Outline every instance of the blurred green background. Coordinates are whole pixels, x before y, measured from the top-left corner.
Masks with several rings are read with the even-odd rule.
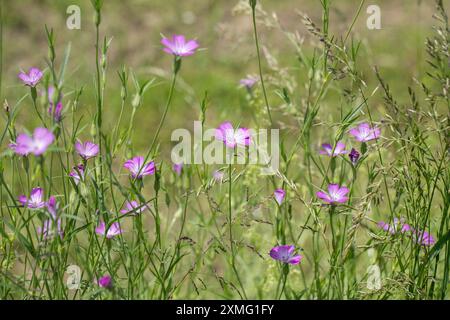
[[[245,104],[245,90],[238,88],[238,80],[248,74],[257,74],[251,18],[244,8],[247,1],[229,0],[135,0],[121,1],[107,0],[104,4],[100,36],[113,37],[109,55],[108,80],[105,103],[106,114],[105,125],[115,120],[120,110],[120,90],[117,72],[123,64],[132,69],[142,81],[156,77],[158,85],[148,91],[136,117],[134,142],[137,149],[146,148],[162,113],[167,94],[172,58],[162,51],[160,43],[161,35],[184,34],[190,38],[197,38],[204,50],[184,60],[176,96],[161,138],[169,140],[171,129],[181,127],[192,128],[192,120],[198,119],[198,105],[206,90],[210,95],[207,126],[215,126],[225,119],[234,119],[244,123],[251,112]],[[18,72],[31,66],[46,67],[47,46],[44,25],[56,30],[57,62],[61,63],[65,48],[70,41],[72,48],[64,90],[70,100],[70,92],[84,85],[84,92],[80,101],[80,115],[90,118],[95,112],[94,102],[95,36],[93,20],[93,10],[89,0],[23,0],[19,1],[3,1],[3,66],[2,97],[14,102],[27,92],[16,88],[22,86],[17,79]],[[365,75],[370,89],[377,85],[372,70],[376,64],[393,89],[403,94],[414,77],[422,78],[425,63],[424,40],[431,31],[434,1],[378,1],[365,2],[351,36],[362,41],[358,67]],[[262,7],[267,15],[258,17],[261,43],[278,62],[279,69],[286,71],[298,85],[292,94],[298,102],[302,97],[306,76],[296,60],[295,49],[281,29],[273,23],[274,12],[282,29],[304,37],[303,50],[310,53],[314,45],[296,10],[307,13],[317,25],[321,25],[321,6],[318,0],[261,0]],[[342,38],[358,8],[360,0],[331,1],[330,34]],[[368,30],[366,26],[366,7],[375,3],[381,7],[382,30]],[[81,30],[70,30],[66,27],[67,7],[73,4],[79,5],[81,12]],[[30,129],[35,116],[24,108],[17,123]],[[269,82],[269,94],[272,105],[281,104],[281,99],[274,94]],[[263,60],[264,73],[273,72]],[[329,108],[322,108],[322,112],[330,112]],[[331,109],[335,101],[330,100]]]

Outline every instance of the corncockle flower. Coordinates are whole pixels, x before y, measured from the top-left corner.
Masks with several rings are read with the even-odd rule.
[[[241,86],[246,88],[249,90],[254,86],[259,79],[255,76],[249,75],[247,77],[240,80],[239,82]]]
[[[300,255],[295,255],[294,253],[295,247],[292,245],[280,245],[282,246],[277,246],[271,249],[271,250],[269,254],[274,260],[282,261],[281,262],[295,265],[300,263],[302,256]]]
[[[85,175],[84,166],[83,164],[80,164],[75,167],[73,167],[73,169],[69,174],[69,176],[73,178],[75,183],[76,184],[80,183],[79,182],[84,180]]]
[[[349,154],[350,161],[351,161],[353,165],[356,165],[358,160],[360,156],[360,154],[356,149],[352,148]]]
[[[419,244],[423,246],[432,246],[434,243],[435,245],[435,240],[431,234],[426,231],[423,231],[419,230],[417,231],[413,231],[413,239]]]
[[[38,209],[43,208],[47,205],[45,201],[43,201],[43,192],[42,188],[38,187],[37,188],[33,188],[30,194],[30,197],[28,198],[24,195],[20,195],[18,199],[18,200],[24,207],[28,207],[30,209]]]
[[[246,128],[239,128],[235,130],[230,122],[223,122],[216,130],[215,137],[219,140],[224,142],[227,147],[233,148],[237,145],[241,145],[246,146],[250,145],[251,141],[250,131]]]
[[[379,138],[381,132],[380,128],[376,127],[372,127],[367,123],[363,123],[359,125],[357,125],[359,126],[350,130],[349,129],[349,133],[355,137],[357,141],[362,142],[366,142]]]
[[[148,175],[152,175],[155,173],[156,169],[154,162],[152,161],[148,163],[144,164],[144,157],[140,156],[127,160],[124,164],[124,167],[130,171],[133,178],[141,179],[143,176]]]
[[[345,150],[346,145],[343,143],[339,141],[336,145],[333,152],[333,147],[332,145],[327,143],[323,144],[322,145],[322,150],[319,151],[320,154],[329,156],[334,157],[339,155],[348,153],[349,152]]]
[[[107,275],[103,275],[105,276],[100,277],[97,281],[98,286],[104,288],[111,288],[112,286],[112,280],[111,276]]]
[[[181,175],[182,170],[183,166],[183,163],[175,163],[174,165],[173,163],[173,168],[174,172],[178,175]]]
[[[224,173],[222,172],[223,171],[217,170],[213,172],[213,177],[216,182],[222,182],[224,178]]]
[[[321,199],[325,202],[330,204],[343,203],[347,201],[348,199],[349,198],[345,195],[349,192],[349,189],[345,187],[341,187],[337,184],[329,184],[328,189],[328,193],[321,191],[320,191],[316,193],[317,197]]]
[[[173,35],[172,39],[166,38],[162,38],[161,43],[165,46],[164,50],[165,52],[176,56],[189,56],[194,54],[199,45],[196,40],[191,40],[187,41],[183,35]]]
[[[57,215],[57,205],[56,200],[54,196],[50,196],[50,197],[47,203],[46,204],[48,212],[49,212],[54,219],[56,219]]]
[[[127,213],[133,214],[137,214],[141,213],[147,209],[148,208],[144,203],[144,205],[139,203],[135,201],[128,201],[125,203],[125,207],[120,212],[123,214],[129,214]]]
[[[32,152],[36,156],[43,154],[47,149],[50,144],[52,144],[55,138],[52,132],[45,128],[36,128],[32,136],[30,136],[24,133],[18,135],[16,141],[8,146],[18,154],[25,156]]]
[[[24,72],[20,72],[18,76],[22,82],[26,85],[31,87],[35,87],[39,82],[43,75],[43,72],[39,69],[35,67],[31,67],[33,68],[30,68],[28,74]]]
[[[75,144],[75,148],[78,154],[85,160],[87,160],[96,156],[98,155],[99,149],[98,145],[88,141],[83,143],[77,142]]]
[[[409,224],[404,223],[404,219],[403,218],[399,219],[394,217],[392,225],[383,221],[380,221],[377,225],[385,231],[390,233],[391,234],[396,234],[397,232],[404,233],[412,230],[412,229]]]
[[[99,225],[96,227],[95,232],[100,235],[102,235],[109,239],[118,235],[122,233],[122,231],[118,222],[116,222],[112,223],[110,227],[106,230],[106,226],[105,222],[101,221]]]
[[[282,203],[286,193],[283,189],[277,189],[274,192],[274,196],[276,201],[280,206],[281,204]]]

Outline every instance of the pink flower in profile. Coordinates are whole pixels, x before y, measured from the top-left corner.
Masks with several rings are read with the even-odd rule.
[[[331,157],[334,157],[339,155],[348,153],[349,152],[345,150],[346,146],[345,144],[340,141],[336,143],[336,145],[333,152],[333,146],[330,144],[326,143],[321,145],[322,147],[322,149],[318,152],[323,155],[327,155]]]
[[[77,186],[80,181],[84,181],[85,173],[84,169],[85,169],[83,164],[76,165],[78,166],[73,167],[73,169],[69,174],[69,176],[73,178],[75,183],[76,185],[77,183]]]
[[[390,233],[391,234],[395,234],[399,232],[404,233],[412,230],[413,229],[409,226],[411,225],[406,224],[403,218],[397,219],[399,218],[394,218],[392,224],[387,223],[383,221],[380,221],[377,225],[385,231]]]
[[[223,122],[216,130],[215,136],[217,140],[223,141],[228,148],[233,148],[237,145],[248,146],[251,142],[251,138],[249,130],[246,128],[239,128],[235,130],[230,122]]]
[[[149,208],[144,204],[141,204],[135,201],[128,201],[125,203],[125,207],[120,212],[123,214],[137,214],[141,213],[147,209]]]
[[[258,77],[252,75],[248,75],[247,77],[240,80],[239,82],[241,86],[246,88],[249,90],[254,86],[259,79]]]
[[[162,38],[161,43],[165,46],[164,50],[165,52],[176,56],[189,56],[194,54],[199,45],[196,40],[191,40],[187,41],[183,35],[173,35],[172,39],[166,38]]]
[[[36,156],[43,154],[47,149],[50,144],[52,144],[55,138],[52,132],[45,128],[36,128],[32,136],[30,136],[24,133],[18,135],[16,141],[8,146],[18,154],[25,156],[32,153]]]
[[[218,170],[217,170],[213,172],[213,178],[216,182],[220,182],[221,183],[223,181],[224,177],[224,173],[222,171]]]
[[[280,245],[282,246],[277,246],[271,249],[271,250],[269,254],[274,260],[282,261],[281,262],[295,265],[299,264],[303,256],[299,255],[295,255],[294,253],[295,247],[292,245]]]
[[[286,192],[282,189],[277,189],[274,191],[274,195],[276,202],[280,205],[281,205],[285,196]]]
[[[133,178],[141,179],[143,176],[148,175],[152,175],[155,173],[156,169],[154,162],[152,161],[148,163],[144,164],[144,157],[140,156],[127,160],[124,164],[124,167],[130,171]]]
[[[177,175],[181,175],[181,174],[183,167],[183,163],[177,163],[173,164],[173,167],[172,167],[174,171]]]
[[[419,244],[423,246],[431,246],[435,244],[435,240],[431,234],[426,231],[418,230],[417,231],[413,231],[413,239]]]
[[[102,288],[111,288],[112,286],[112,280],[111,276],[107,275],[103,275],[105,276],[100,277],[97,281],[98,286]]]
[[[380,128],[376,127],[372,127],[367,123],[363,123],[359,125],[357,125],[359,126],[350,130],[349,129],[349,133],[355,137],[357,141],[362,142],[366,142],[379,138],[381,132]]]
[[[83,143],[79,142],[75,142],[75,148],[78,154],[85,160],[87,160],[96,156],[98,155],[99,149],[98,145],[95,144],[91,142],[88,141]]]
[[[107,230],[105,222],[101,221],[99,225],[96,227],[95,232],[100,235],[104,236],[109,239],[114,237],[122,233],[122,231],[118,222],[116,222],[112,223],[110,227]]]
[[[18,199],[18,200],[24,207],[28,207],[30,209],[40,209],[45,207],[46,203],[43,199],[43,189],[39,187],[35,188],[33,188],[30,194],[30,197],[28,198],[24,195],[20,195]]]
[[[22,82],[26,85],[31,87],[35,87],[39,82],[43,76],[43,72],[39,69],[35,67],[31,67],[33,68],[30,68],[28,74],[24,72],[20,72],[18,76]]]
[[[328,189],[328,193],[321,191],[320,191],[316,193],[317,197],[321,199],[325,202],[331,204],[341,203],[345,203],[348,199],[348,197],[346,196],[349,191],[349,189],[345,187],[341,187],[337,184],[329,184]]]

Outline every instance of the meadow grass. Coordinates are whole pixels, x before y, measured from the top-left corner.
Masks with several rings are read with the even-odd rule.
[[[332,25],[333,1],[320,1],[321,18],[313,18],[305,11],[294,11],[308,36],[286,29],[278,17],[265,11],[259,0],[239,1],[232,11],[246,18],[251,26],[251,53],[244,63],[253,65],[252,83],[238,87],[221,78],[238,71],[225,64],[213,70],[202,69],[192,86],[187,79],[205,62],[199,57],[214,54],[214,48],[194,49],[187,55],[163,51],[159,41],[153,48],[165,61],[148,73],[137,72],[123,61],[117,69],[111,71],[110,56],[114,54],[114,41],[102,23],[109,9],[106,1],[92,0],[89,9],[95,19],[88,38],[95,49],[74,57],[72,44],[60,41],[57,28],[44,27],[48,56],[35,64],[45,72],[35,83],[23,75],[12,85],[0,82],[0,95],[4,102],[0,172],[0,298],[5,299],[423,299],[448,299],[450,258],[449,208],[450,204],[449,135],[449,21],[442,1],[436,1],[434,24],[424,45],[425,54],[415,77],[400,90],[401,77],[386,76],[383,69],[368,64],[370,47],[353,31],[367,4],[357,0],[347,24],[338,35]],[[229,120],[241,128],[280,128],[280,167],[274,175],[261,175],[259,166],[250,164],[185,164],[177,169],[170,159],[170,131],[182,127],[192,131],[194,119],[200,121],[202,129],[215,128]],[[278,58],[259,29],[271,27],[284,36],[291,48]],[[91,74],[79,80],[71,70],[77,59],[90,59]],[[295,251],[286,253],[284,245],[292,245]],[[168,32],[161,30],[163,39],[172,39]],[[80,142],[92,142],[87,151]],[[196,108],[179,111],[187,104]]]

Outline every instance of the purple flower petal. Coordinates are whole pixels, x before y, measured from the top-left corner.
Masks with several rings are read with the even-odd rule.
[[[152,175],[156,172],[156,168],[154,163],[153,161],[148,163],[144,165],[144,157],[140,156],[127,160],[124,164],[124,167],[130,171],[132,177],[134,178],[141,179],[143,176],[148,175]]]
[[[173,167],[172,167],[174,171],[177,175],[181,175],[182,170],[183,166],[183,163],[177,163],[173,164]]]
[[[281,205],[285,196],[286,192],[282,189],[277,189],[274,191],[274,195],[275,199],[279,205]]]
[[[39,82],[43,75],[43,72],[39,69],[35,67],[31,67],[28,73],[28,74],[24,72],[19,73],[18,77],[24,84],[31,87],[35,87]]]
[[[251,137],[249,129],[245,128],[239,128],[235,130],[230,122],[223,122],[216,130],[215,136],[217,140],[223,141],[228,148],[234,148],[238,144],[244,146],[250,145],[251,141]]]
[[[125,204],[125,208],[119,211],[123,214],[129,214],[129,213],[133,214],[137,214],[141,213],[147,209],[149,208],[145,205],[139,204],[138,202],[134,201],[127,201]]]
[[[163,38],[161,41],[165,48],[163,50],[167,53],[177,56],[189,56],[194,54],[199,45],[196,40],[189,40],[188,43],[183,35],[173,35],[171,39],[167,38]]]
[[[97,282],[98,286],[104,288],[111,288],[112,286],[112,280],[111,276],[107,275],[105,275],[98,279]]]

